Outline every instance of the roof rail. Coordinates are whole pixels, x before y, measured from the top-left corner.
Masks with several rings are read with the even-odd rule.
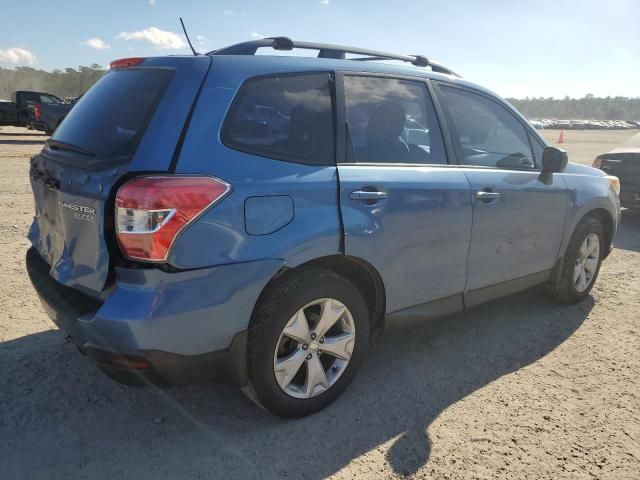
[[[430,67],[432,71],[460,77],[457,73],[441,64],[428,60],[428,58],[421,55],[404,55],[360,48],[310,42],[294,41],[287,37],[271,37],[262,39],[244,42],[236,44],[206,53],[209,55],[255,55],[258,48],[272,48],[276,50],[286,51],[295,49],[319,50],[318,58],[346,59],[346,53],[364,56],[351,60],[361,61],[384,60],[397,60],[407,62],[418,67]]]

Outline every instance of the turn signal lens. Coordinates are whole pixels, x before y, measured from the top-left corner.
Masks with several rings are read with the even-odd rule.
[[[118,191],[116,197],[116,224],[117,240],[123,254],[130,259],[153,262],[163,262],[167,260],[170,250],[179,234],[192,222],[212,206],[223,199],[232,188],[229,184],[219,179],[211,177],[173,176],[168,177],[151,176],[135,178],[124,184]]]
[[[602,163],[602,159],[598,157],[596,157],[592,165],[592,167],[597,168],[601,168]]]
[[[612,188],[615,192],[618,197],[620,194],[620,181],[618,177],[610,175],[607,175],[606,177],[610,184]]]

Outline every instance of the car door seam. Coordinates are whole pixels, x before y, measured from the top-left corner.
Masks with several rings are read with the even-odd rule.
[[[467,180],[469,187],[468,193],[469,197],[471,212],[471,223],[469,231],[467,254],[465,273],[465,281],[464,285],[462,298],[463,308],[466,309],[467,308],[466,301],[467,287],[469,279],[469,267],[470,255],[473,237],[475,209],[472,186],[471,181],[464,169],[462,172]]]

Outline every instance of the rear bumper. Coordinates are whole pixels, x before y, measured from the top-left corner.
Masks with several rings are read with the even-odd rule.
[[[67,333],[82,352],[109,375],[124,383],[145,383],[182,384],[207,379],[217,379],[229,383],[242,385],[246,384],[246,332],[253,308],[260,293],[273,274],[280,268],[281,262],[268,260],[215,267],[192,271],[169,273],[154,269],[117,269],[116,283],[103,302],[59,283],[49,275],[50,268],[34,248],[27,252],[26,263],[29,276],[47,313],[60,329]]]
[[[620,197],[620,201],[622,206],[628,208],[640,208],[640,185],[635,184],[631,185],[626,184],[622,184],[621,189]]]
[[[194,356],[187,356],[158,351],[142,351],[126,352],[110,350],[85,343],[84,345],[77,345],[79,350],[105,373],[118,382],[129,385],[142,385],[146,384],[163,385],[174,385],[194,383],[207,380],[224,380],[232,384],[245,385],[246,381],[242,363],[234,363],[229,350],[222,350]],[[246,331],[239,335],[240,340],[246,348]]]
[[[40,131],[46,131],[47,127],[47,126],[46,122],[38,121],[30,121],[29,124],[33,129]]]

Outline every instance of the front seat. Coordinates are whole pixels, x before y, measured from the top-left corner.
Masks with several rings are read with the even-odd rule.
[[[399,163],[408,162],[411,156],[409,147],[401,137],[406,121],[406,115],[404,107],[398,103],[390,101],[384,101],[376,106],[372,112],[366,130],[366,145],[358,154],[358,162],[390,162]]]

